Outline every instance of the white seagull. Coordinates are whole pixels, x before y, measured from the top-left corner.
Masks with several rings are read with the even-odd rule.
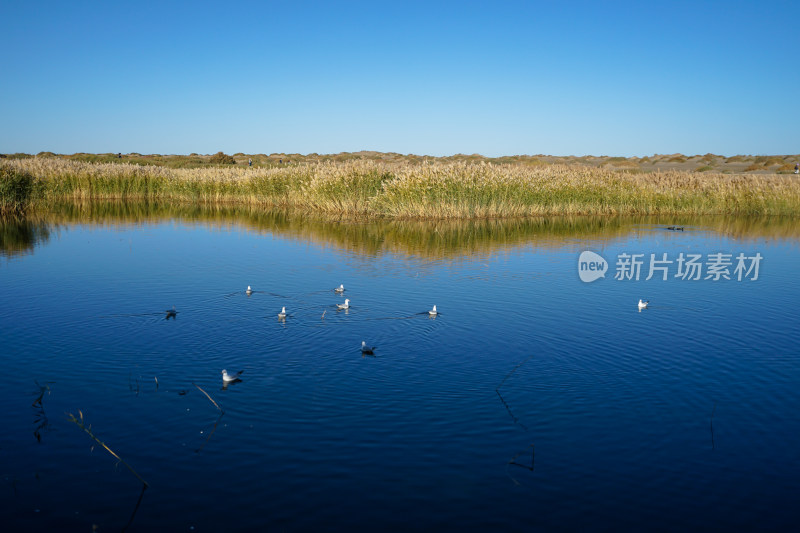
[[[431,316],[435,316],[439,313],[438,312],[435,304],[432,309],[428,311],[428,314]]]
[[[349,299],[345,299],[345,301],[342,305],[341,303],[337,304],[337,308],[340,309],[349,309]]]
[[[283,309],[278,313],[278,317],[281,319],[282,319],[286,318],[287,314],[286,315],[286,310],[285,306],[281,308]]]
[[[338,293],[343,293],[345,290],[343,284],[339,284],[341,285],[333,290]]]
[[[369,355],[374,355],[374,349],[377,347],[371,346],[367,346],[364,340],[363,342],[362,340],[361,349],[362,354]]]
[[[246,293],[248,296],[252,294],[253,290],[252,292],[251,286],[248,285],[246,292]]]
[[[240,381],[239,375],[240,376],[243,372],[243,370],[240,371],[233,375],[227,374],[227,370],[223,369],[221,373],[222,374],[222,378],[224,383],[228,383],[236,381]]]
[[[638,303],[638,308],[640,309],[644,309],[648,307],[649,301],[643,301],[640,299]]]

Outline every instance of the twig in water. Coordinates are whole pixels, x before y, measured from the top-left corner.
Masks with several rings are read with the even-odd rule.
[[[716,407],[716,401],[712,410],[710,421],[710,429],[712,445],[712,450],[716,449],[715,448],[714,438],[713,425],[713,419]]]
[[[533,354],[519,363],[508,373],[497,387],[496,392],[501,401],[506,408],[513,421],[518,424],[526,431],[528,430],[527,426],[521,422],[519,420],[513,413],[509,405],[505,400],[499,390],[507,380],[510,377],[523,365],[533,358],[536,354]]]
[[[147,488],[146,485],[143,485],[142,490],[140,494],[132,514],[127,524],[120,530],[124,533],[129,528],[133,521],[135,516],[138,511],[140,505],[143,498],[145,489]]]
[[[34,435],[39,443],[41,443],[42,430],[46,430],[49,425],[49,421],[43,407],[43,397],[46,391],[49,395],[50,390],[47,385],[43,386],[38,384],[38,381],[35,381],[36,385],[41,389],[39,395],[32,404],[32,406],[36,411],[35,419],[34,421],[37,425],[34,431]]]
[[[327,310],[324,310],[321,318],[324,319],[324,318],[326,314]]]
[[[208,393],[199,386],[192,382],[192,384],[202,392],[224,415],[224,411],[217,403]]]
[[[157,376],[154,376],[154,378],[156,386],[156,390],[158,390],[159,386],[159,382],[158,381]]]
[[[225,414],[224,410],[220,407],[208,393],[199,386],[193,382],[192,384],[197,388],[217,407],[220,412],[220,414],[207,438],[201,446],[194,452],[198,453],[202,450],[216,430],[219,422]]]
[[[517,463],[516,459],[525,452],[520,452],[509,460],[506,466],[506,473],[512,480],[516,485],[521,485],[508,471],[508,466],[513,465],[521,467],[533,472],[535,465],[535,446],[533,443],[530,445],[531,451],[531,462],[530,466],[525,464]]]
[[[37,425],[34,431],[34,435],[37,440],[37,442],[41,443],[42,434],[42,430],[46,430],[49,425],[49,421],[47,417],[44,412],[43,408],[40,408],[40,410],[37,414],[34,423],[38,424]]]
[[[132,375],[129,371],[129,389],[131,392],[135,392],[135,393],[138,397],[139,391],[139,382],[137,377],[136,379],[136,387],[134,390],[131,380]]]
[[[79,418],[70,413],[68,415],[71,421],[86,432],[92,439],[104,448],[121,463],[127,467],[131,472],[134,475],[142,482],[145,488],[149,487],[149,484],[125,461],[120,457],[103,442],[98,439],[93,433],[90,426],[85,425],[82,411],[79,410]]]
[[[524,430],[528,431],[527,426],[518,419],[513,413],[508,403],[504,399],[500,392],[496,388],[496,392],[500,398],[501,401],[506,408],[514,423],[519,424]]]
[[[517,369],[526,363],[535,356],[535,354],[530,356],[521,362],[519,363],[508,373],[497,387],[496,390],[500,390],[498,389],[504,384],[507,379],[517,371]]]
[[[215,432],[220,421],[224,415],[224,412],[220,412],[220,414],[208,436],[204,442],[199,448],[195,450],[195,453],[199,453],[205,446],[209,441],[211,437]]]
[[[513,421],[518,424],[527,432],[528,428],[514,416],[509,405],[505,400],[499,391],[506,381],[510,377],[522,366],[534,357],[535,353],[519,363],[508,373],[497,387],[496,392],[501,401],[506,408]],[[526,469],[532,472],[534,471],[535,457],[535,445],[533,442],[530,446],[531,450],[531,462],[530,466],[516,462],[516,459],[524,452],[520,452],[509,460],[506,466],[506,472],[509,477],[518,487],[521,484],[508,472],[508,466],[513,465],[518,466]]]
[[[535,454],[535,445],[533,442],[530,446],[531,450],[531,465],[529,466],[524,464],[516,463],[516,459],[525,452],[521,452],[516,455],[510,460],[509,459],[508,465],[514,465],[522,467],[532,471],[534,470]]]
[[[33,408],[37,406],[42,407],[43,396],[45,392],[50,392],[50,389],[48,385],[43,386],[38,383],[38,381],[35,381],[36,385],[40,388],[40,392],[38,397],[34,401],[32,404]]]

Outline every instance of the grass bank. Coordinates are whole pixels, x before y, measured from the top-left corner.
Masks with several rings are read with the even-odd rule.
[[[278,168],[257,168],[226,166],[188,169],[126,164],[84,162],[44,157],[9,159],[1,163],[3,181],[8,174],[29,176],[30,188],[23,202],[28,209],[47,209],[48,205],[65,200],[128,200],[204,204],[241,204],[274,208],[295,208],[338,216],[362,216],[404,219],[450,219],[569,215],[800,215],[800,180],[792,175],[732,175],[674,171],[636,174],[616,169],[562,165],[528,165],[457,162],[438,162],[415,164],[356,161],[311,163]],[[0,184],[1,205],[21,201],[6,191],[14,189]]]

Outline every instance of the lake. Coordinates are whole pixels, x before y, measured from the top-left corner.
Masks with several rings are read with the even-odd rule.
[[[0,223],[0,357],[6,376],[0,395],[6,418],[0,438],[2,489],[0,520],[8,531],[153,531],[307,531],[311,530],[560,531],[794,530],[800,522],[800,416],[800,322],[797,317],[800,223],[785,219],[663,218],[578,218],[468,222],[369,222],[324,220],[286,212],[86,204],[61,206],[46,218]],[[607,263],[602,278],[583,282],[578,257],[590,250]],[[222,386],[221,370],[241,373],[241,381]],[[376,346],[374,356],[361,355],[361,341]]]

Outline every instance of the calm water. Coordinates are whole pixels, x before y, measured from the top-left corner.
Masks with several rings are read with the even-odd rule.
[[[666,231],[666,220],[590,219],[478,224],[330,224],[288,216],[139,212],[65,214],[49,220],[4,226],[0,260],[0,356],[5,378],[0,394],[5,416],[0,439],[0,521],[7,531],[116,531],[307,531],[311,530],[574,531],[796,530],[800,521],[800,358],[798,318],[800,231],[793,221],[686,220],[684,232]],[[682,280],[673,263],[668,278],[645,281],[650,255],[709,254],[762,255],[757,279],[730,280]],[[584,284],[578,277],[578,255],[592,249],[610,262],[607,278]],[[614,280],[617,257],[622,253],[646,253],[640,280]],[[149,483],[149,488],[68,418],[81,413],[94,434]],[[244,370],[241,382],[222,388],[221,369]],[[361,340],[377,346],[375,357],[361,357]],[[650,299],[650,308],[637,311],[638,298]],[[335,308],[347,297],[352,307],[346,312]],[[431,319],[426,312],[436,303],[440,316]],[[276,317],[283,305],[290,315],[284,322]],[[174,305],[178,317],[164,319]],[[343,283],[344,297],[332,292]]]

